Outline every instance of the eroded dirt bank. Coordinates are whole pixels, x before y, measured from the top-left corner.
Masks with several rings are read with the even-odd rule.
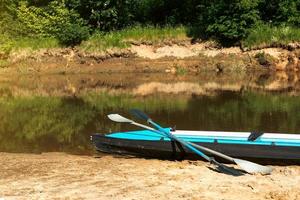
[[[299,185],[300,179],[300,166],[273,166],[274,172],[270,175],[265,176],[259,175],[245,175],[236,177],[219,173],[209,169],[210,165],[202,161],[184,161],[180,162],[164,161],[153,159],[131,158],[118,158],[110,156],[103,156],[96,158],[92,156],[78,156],[61,153],[27,154],[20,154],[0,153],[0,197],[7,199],[119,199],[160,199],[164,200],[173,199],[189,199],[193,200],[200,199],[206,200],[233,199],[243,199],[298,200],[300,197]]]
[[[128,48],[124,49],[111,49],[99,52],[89,52],[74,48],[56,49],[51,49],[32,51],[24,49],[12,53],[5,57],[7,64],[0,67],[0,74],[22,74],[45,73],[100,73],[107,72],[111,73],[116,72],[120,73],[127,72],[155,72],[178,73],[198,73],[211,71],[220,73],[227,72],[264,71],[299,71],[300,67],[300,44],[292,44],[285,47],[277,47],[275,48],[267,47],[256,50],[244,50],[238,47],[224,48],[219,47],[212,43],[207,42],[192,44],[189,42],[177,43],[157,45],[135,44]]]

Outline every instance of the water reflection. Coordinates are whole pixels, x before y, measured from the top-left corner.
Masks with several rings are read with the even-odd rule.
[[[33,152],[56,151],[65,151],[75,153],[87,153],[91,148],[89,140],[90,133],[100,132],[105,133],[114,130],[120,130],[119,124],[113,124],[105,117],[107,113],[114,112],[119,112],[128,108],[134,107],[138,107],[142,109],[154,111],[163,109],[176,110],[184,109],[187,100],[182,100],[175,101],[164,99],[163,97],[137,98],[127,94],[117,95],[112,95],[105,92],[99,93],[88,93],[80,97],[52,97],[42,96],[26,97],[21,96],[15,97],[4,97],[0,98],[0,151],[17,152]]]
[[[292,133],[300,133],[300,96],[288,96],[284,94],[265,94],[249,92],[222,92],[217,95],[210,96],[198,95],[159,94],[144,96],[139,96],[126,93],[114,94],[104,91],[99,92],[87,92],[78,96],[1,96],[0,101],[0,151],[11,152],[39,152],[62,151],[81,154],[92,153],[92,147],[89,140],[90,134],[96,132],[104,133],[121,130],[136,129],[127,125],[122,125],[111,122],[105,117],[107,113],[119,113],[129,116],[127,111],[132,108],[138,108],[147,112],[157,121],[166,126],[172,126],[176,125],[178,129],[205,130],[258,131]]]
[[[13,152],[36,152],[63,151],[73,153],[83,154],[93,152],[89,139],[90,134],[96,132],[105,133],[113,131],[136,129],[132,126],[116,124],[107,119],[106,114],[111,113],[120,113],[128,116],[128,110],[132,108],[139,108],[147,112],[156,120],[165,126],[172,126],[176,125],[178,129],[204,130],[245,131],[256,131],[294,133],[300,133],[300,101],[299,93],[300,89],[299,74],[285,72],[269,73],[258,72],[249,74],[207,74],[203,73],[196,76],[179,76],[168,74],[133,74],[127,73],[109,75],[105,74],[89,75],[74,75],[64,76],[60,75],[38,76],[0,77],[0,151]]]

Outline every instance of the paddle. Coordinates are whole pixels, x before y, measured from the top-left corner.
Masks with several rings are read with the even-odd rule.
[[[192,145],[192,142],[190,145],[189,143],[174,136],[175,135],[168,134],[163,131],[158,131],[152,128],[136,122],[132,120],[126,118],[118,114],[109,114],[108,117],[111,120],[115,122],[125,123],[129,123],[152,131],[161,135],[165,137],[169,137],[169,138],[178,142],[185,146],[189,149],[209,162],[215,165],[220,171],[222,170],[234,175],[241,175],[241,173],[240,172],[229,167],[216,161],[214,158],[209,157],[199,150]]]
[[[221,153],[205,147],[189,142],[184,142],[203,151],[208,152],[214,155],[218,156],[222,158],[230,161],[236,164],[242,169],[248,173],[254,173],[269,174],[272,172],[272,168],[265,166],[260,165],[246,160],[234,158]],[[170,136],[176,139],[177,137],[168,132],[159,125],[157,123],[153,122],[151,118],[141,111],[136,109],[131,110],[131,112],[138,118],[148,121],[146,122],[152,125],[161,132],[165,133],[168,137]]]

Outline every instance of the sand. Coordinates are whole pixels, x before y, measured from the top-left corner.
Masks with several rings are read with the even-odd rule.
[[[180,162],[151,159],[116,157],[109,155],[99,157],[70,155],[63,153],[23,154],[0,153],[0,198],[9,199],[101,199],[101,200],[112,199],[136,200],[143,199],[160,199],[165,200],[170,199],[174,200],[181,199],[200,200],[227,199],[258,199],[293,200],[300,199],[300,192],[299,188],[300,178],[300,166],[273,166],[274,172],[270,175],[253,175],[233,176],[219,173],[210,169],[211,166],[207,163],[202,161],[182,161]]]
[[[221,48],[212,47],[212,44],[206,42],[202,43],[181,45],[173,44],[175,45],[167,45],[160,47],[155,47],[152,45],[132,45],[129,50],[139,57],[153,59],[157,59],[165,57],[187,58],[188,57],[198,56],[200,54],[209,57],[214,57],[218,55],[219,54],[241,54],[242,52],[240,48],[239,47]],[[280,54],[279,50],[274,48],[273,51],[278,51],[278,55]]]

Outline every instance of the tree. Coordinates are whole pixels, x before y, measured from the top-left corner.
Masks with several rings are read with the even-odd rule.
[[[79,44],[83,40],[87,39],[89,32],[89,28],[84,21],[74,10],[70,10],[65,6],[64,2],[58,1],[54,1],[50,2],[47,6],[38,7],[34,6],[29,6],[27,2],[23,1],[19,4],[17,13],[18,19],[22,22],[23,26],[23,32],[26,32],[28,36],[33,36],[37,35],[43,37],[55,37],[59,39],[62,44],[70,45],[74,45]]]
[[[275,25],[286,24],[299,26],[300,24],[300,0],[271,0],[273,1],[262,0],[259,5],[259,9],[261,17],[262,20],[268,23]]]
[[[107,31],[115,29],[119,29],[131,24],[132,15],[130,9],[130,5],[136,0],[67,0],[67,6],[71,9],[73,9],[77,11],[83,19],[85,19],[90,25],[96,29]]]
[[[213,0],[204,4],[198,6],[199,10],[199,26],[202,26],[204,31],[210,36],[218,39],[221,43],[226,44],[231,44],[247,36],[248,29],[255,25],[260,19],[259,12],[257,8],[258,6],[259,0]]]

